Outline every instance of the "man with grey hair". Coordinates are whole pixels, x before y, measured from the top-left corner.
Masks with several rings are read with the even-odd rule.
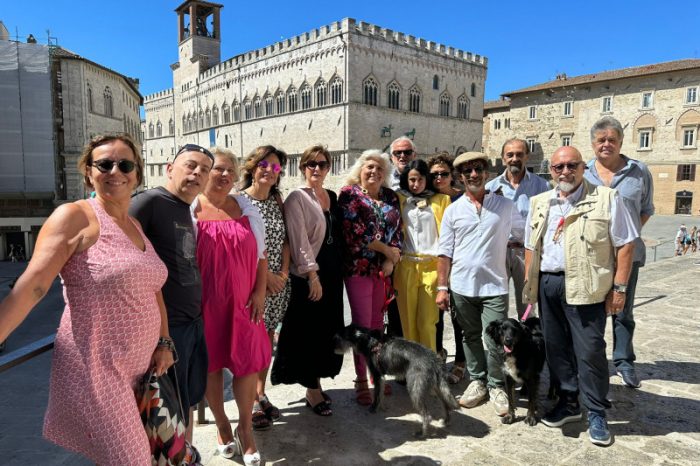
[[[621,154],[621,148],[624,136],[622,125],[614,118],[607,116],[597,121],[590,130],[592,146],[595,156],[589,163],[585,176],[588,181],[595,185],[605,186],[616,189],[621,196],[625,206],[630,212],[636,228],[640,235],[635,241],[634,257],[629,279],[626,284],[626,301],[622,312],[612,316],[613,328],[613,360],[618,374],[625,385],[634,388],[640,387],[641,383],[634,368],[635,355],[633,347],[633,338],[635,326],[633,307],[639,268],[644,265],[646,257],[646,249],[641,237],[642,227],[654,213],[653,196],[653,178],[645,164]]]
[[[543,178],[527,170],[527,164],[529,157],[529,148],[526,141],[517,138],[513,138],[508,140],[503,144],[501,154],[505,169],[503,173],[490,181],[486,185],[486,190],[502,195],[514,202],[517,209],[525,220],[529,211],[529,198],[551,189],[549,183]],[[515,293],[516,310],[519,318],[523,318],[526,308],[526,304],[523,299],[522,295],[525,271],[524,260],[524,250],[522,241],[513,238],[509,238],[506,260],[506,266],[509,280],[512,279]]]
[[[390,152],[391,158],[394,168],[390,176],[390,182],[391,186],[395,191],[399,189],[400,181],[400,175],[412,160],[414,160],[417,154],[416,147],[413,141],[406,136],[401,136],[393,141],[390,146]]]

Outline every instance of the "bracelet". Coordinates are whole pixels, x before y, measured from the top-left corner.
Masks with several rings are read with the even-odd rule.
[[[157,348],[161,348],[169,350],[172,353],[174,361],[176,362],[178,361],[178,357],[174,342],[171,338],[167,337],[160,337],[157,344]]]
[[[449,287],[447,286],[438,286],[436,287],[437,291],[449,291]]]
[[[308,279],[308,284],[310,285],[317,281],[320,281],[320,279],[317,274],[314,278]]]
[[[280,272],[277,272],[277,275],[281,277],[282,279],[286,281],[289,277],[288,274],[282,271],[278,271]]]

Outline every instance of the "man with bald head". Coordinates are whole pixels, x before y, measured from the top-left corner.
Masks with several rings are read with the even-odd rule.
[[[606,316],[621,312],[625,303],[625,290],[631,270],[637,229],[621,198],[613,188],[593,185],[584,179],[585,164],[579,151],[570,145],[556,149],[551,159],[550,169],[556,188],[531,198],[525,233],[525,256],[526,278],[524,297],[530,304],[538,301],[549,368],[560,384],[559,403],[541,419],[546,426],[557,427],[582,419],[579,397],[588,411],[589,438],[595,445],[609,445],[612,439],[606,421],[606,409],[611,406],[607,398],[609,382],[604,336]]]

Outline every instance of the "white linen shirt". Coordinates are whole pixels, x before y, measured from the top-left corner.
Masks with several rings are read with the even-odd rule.
[[[468,297],[489,297],[508,294],[508,278],[506,268],[507,245],[510,235],[520,241],[523,239],[524,220],[512,201],[500,195],[487,193],[483,201],[480,215],[469,197],[465,194],[446,208],[441,225],[438,254],[451,259],[450,287],[455,293]]]
[[[413,254],[421,254],[437,256],[438,248],[438,230],[434,212],[432,210],[429,199],[420,199],[410,198],[405,201],[402,213],[405,231],[404,242],[402,253]],[[422,208],[417,206],[416,202],[426,204]]]

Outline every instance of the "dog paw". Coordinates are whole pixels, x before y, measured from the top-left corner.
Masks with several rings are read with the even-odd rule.
[[[525,418],[524,421],[527,425],[531,426],[535,426],[536,425],[538,421],[536,417],[533,415],[528,414]]]
[[[515,421],[515,417],[516,418],[514,414],[508,414],[504,416],[501,419],[502,424],[511,424]]]

